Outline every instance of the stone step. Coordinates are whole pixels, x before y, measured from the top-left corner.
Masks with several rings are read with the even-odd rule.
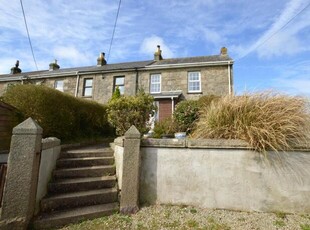
[[[113,214],[117,212],[119,208],[118,203],[110,203],[108,204],[104,204],[88,206],[65,210],[52,213],[44,214],[40,215],[33,223],[34,229],[49,229],[63,226],[69,224],[73,223],[77,223],[88,219],[92,219]]]
[[[95,177],[75,178],[63,179],[59,179],[48,184],[48,192],[52,194],[57,193],[62,193],[78,191],[85,191],[94,189],[107,188],[111,188],[115,186],[116,184],[116,176],[105,176],[101,177]]]
[[[61,158],[73,158],[90,157],[113,157],[114,155],[114,153],[112,149],[109,149],[105,151],[70,151],[61,152],[60,157]]]
[[[53,175],[54,179],[65,178],[69,178],[88,177],[97,177],[110,175],[114,175],[115,173],[115,166],[113,165],[106,165],[102,166],[94,166],[86,167],[72,168],[68,168],[58,169],[53,171]]]
[[[52,195],[49,197],[42,199],[40,204],[42,212],[51,212],[55,210],[61,210],[78,207],[94,205],[101,204],[112,203],[117,201],[118,195],[117,188],[104,188],[106,189],[101,189],[85,191],[67,193]]]
[[[86,157],[82,158],[64,158],[58,159],[56,164],[56,168],[66,168],[83,167],[90,166],[109,165],[113,165],[114,163],[114,157]]]

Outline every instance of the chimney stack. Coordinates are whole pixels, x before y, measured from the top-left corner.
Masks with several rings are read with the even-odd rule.
[[[97,66],[102,66],[107,64],[107,63],[105,59],[105,53],[102,52],[102,54],[101,52],[97,60]]]
[[[20,68],[19,67],[19,60],[17,60],[14,68],[13,66],[11,69],[11,74],[17,74],[22,72]]]
[[[57,64],[57,60],[55,58],[54,63],[50,63],[49,66],[49,71],[57,70],[61,67]]]
[[[163,58],[161,54],[162,52],[160,49],[160,45],[157,45],[157,50],[154,54],[154,60],[156,61],[163,60]]]
[[[227,48],[226,47],[222,47],[220,53],[222,56],[226,56],[228,52],[227,53]]]

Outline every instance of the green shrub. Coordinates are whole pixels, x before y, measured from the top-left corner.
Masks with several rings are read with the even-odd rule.
[[[198,119],[200,106],[198,101],[196,100],[188,100],[186,101],[182,101],[177,104],[174,112],[173,116],[178,128],[178,131],[187,132],[189,133],[191,130],[195,121]]]
[[[28,85],[16,85],[9,87],[7,91],[3,96],[4,101],[12,105],[21,111],[25,117],[31,117],[37,121],[44,130],[44,136],[54,136],[66,141],[78,138],[110,134],[111,130],[107,120],[106,107],[97,103],[76,98],[53,89],[43,86],[27,84]]]
[[[155,105],[153,103],[153,97],[144,93],[144,92],[140,91],[136,96],[124,96],[113,98],[109,101],[108,106],[108,119],[112,126],[116,128],[117,135],[122,135],[132,126],[130,125],[135,125],[138,130],[142,133],[145,133],[148,129],[146,125],[149,118],[149,114],[152,114],[155,109]]]
[[[197,122],[195,130],[191,136],[195,138],[212,138],[241,139],[247,141],[255,150],[263,152],[267,150],[285,150],[290,149],[294,146],[306,141],[309,131],[310,117],[308,107],[308,102],[305,98],[274,94],[265,92],[250,95],[236,96],[227,96],[212,104],[208,107],[202,108],[199,121]]]
[[[177,130],[176,124],[173,118],[169,117],[161,121],[155,122],[154,131],[153,137],[156,138],[161,138],[163,134],[164,135],[167,135],[174,134]]]
[[[174,113],[174,120],[177,125],[179,131],[190,133],[191,133],[192,130],[196,121],[197,121],[199,117],[199,113],[200,109],[204,107],[208,107],[211,103],[213,101],[219,100],[220,96],[209,95],[208,95],[200,97],[198,100],[192,100],[182,101],[177,104]]]

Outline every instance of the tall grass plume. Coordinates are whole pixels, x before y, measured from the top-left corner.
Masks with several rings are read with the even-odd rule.
[[[291,149],[299,145],[309,142],[309,130],[310,123],[309,102],[306,98],[272,93],[270,92],[261,92],[263,93],[247,94],[240,96],[227,96],[213,103],[208,107],[202,108],[200,112],[200,117],[192,134],[193,138],[213,138],[236,139],[241,139],[247,141],[251,147],[260,152],[265,152],[269,150],[278,151],[283,151]]]

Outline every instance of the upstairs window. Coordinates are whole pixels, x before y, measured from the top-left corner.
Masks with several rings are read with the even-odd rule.
[[[150,77],[150,93],[160,93],[161,91],[161,75],[159,74],[152,74]]]
[[[54,88],[57,90],[61,91],[62,93],[64,90],[64,80],[56,80],[54,84]]]
[[[200,72],[188,72],[188,92],[193,93],[197,92],[201,92],[201,79]]]
[[[115,89],[118,87],[120,91],[120,94],[123,95],[124,95],[125,85],[125,77],[123,76],[118,76],[114,78],[114,83],[113,92],[115,92]]]
[[[84,79],[83,92],[83,96],[92,96],[92,91],[93,79],[89,78],[85,78],[87,79]]]

